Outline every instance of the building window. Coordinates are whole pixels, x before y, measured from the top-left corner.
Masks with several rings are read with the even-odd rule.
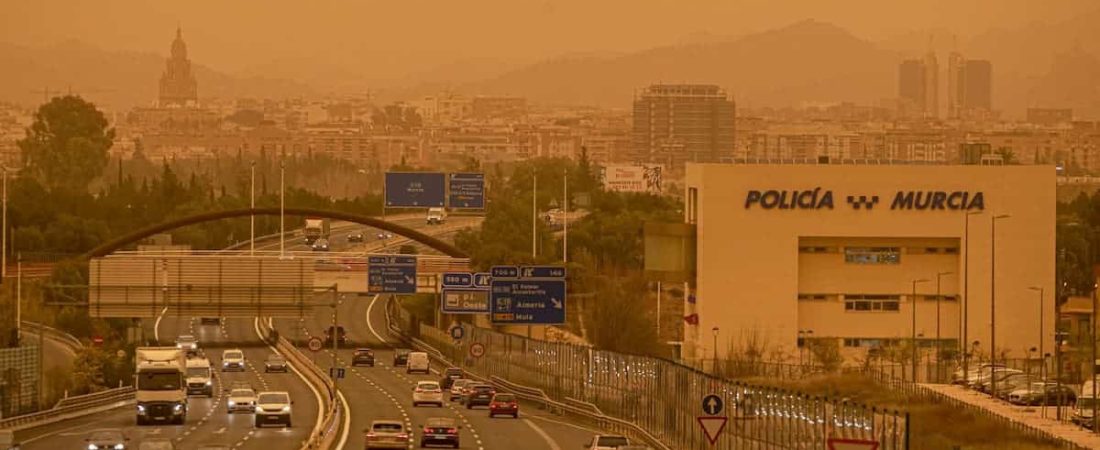
[[[845,247],[845,262],[852,264],[900,264],[900,249],[896,247]]]
[[[940,299],[945,302],[954,302],[958,300],[958,296],[954,295],[939,295]],[[936,301],[938,296],[934,295],[923,295],[922,297],[927,301]]]
[[[900,296],[896,295],[862,294],[851,294],[844,296],[845,304],[845,311],[861,311],[896,312],[900,310]]]
[[[799,246],[799,253],[831,253],[835,250],[832,248],[820,246]]]

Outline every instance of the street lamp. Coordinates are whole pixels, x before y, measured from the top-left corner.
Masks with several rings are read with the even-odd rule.
[[[912,351],[912,380],[914,383],[918,380],[916,378],[917,368],[917,344],[916,321],[917,296],[916,292],[917,284],[920,283],[928,282],[928,279],[916,279],[912,281],[912,294],[910,298],[912,314],[911,315],[911,343],[913,348]]]
[[[996,319],[995,312],[996,298],[995,294],[996,280],[996,225],[998,220],[1011,217],[1006,214],[992,216],[991,223],[991,267],[990,276],[991,280],[990,295],[991,300],[990,304],[991,310],[991,334],[990,338],[991,358],[991,363],[996,364],[995,335],[995,325]],[[991,392],[996,392],[996,377],[991,377]]]
[[[1045,354],[1044,351],[1044,310],[1043,306],[1044,298],[1044,288],[1033,286],[1028,289],[1034,291],[1039,291],[1039,345],[1038,352],[1041,357]],[[1045,380],[1045,368],[1046,362],[1044,358],[1041,363],[1040,372],[1040,379]]]
[[[250,213],[250,256],[254,256],[255,244],[255,168],[255,161],[252,161],[250,165],[251,166],[250,185],[250,207],[252,210]]]
[[[964,346],[968,341],[968,330],[969,308],[968,295],[969,265],[969,220],[972,215],[981,214],[981,211],[968,211],[964,217],[964,266],[962,310],[960,317],[961,335],[961,340],[959,341],[960,351],[965,350]],[[963,370],[964,374],[969,373],[968,356],[964,354],[963,361]]]
[[[717,341],[719,333],[719,328],[716,326],[712,328],[713,342],[712,357],[713,355],[713,367],[712,369],[715,374],[717,374],[718,363],[717,350]]]
[[[940,370],[942,353],[941,340],[941,303],[942,299],[941,290],[941,277],[949,275],[953,275],[954,271],[946,271],[936,273],[936,342],[935,346],[936,352],[936,368],[937,377],[940,377]]]

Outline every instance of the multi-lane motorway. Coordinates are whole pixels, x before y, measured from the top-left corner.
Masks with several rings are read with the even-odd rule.
[[[216,373],[215,398],[191,397],[187,424],[137,427],[134,423],[134,407],[130,405],[103,413],[32,430],[17,436],[26,449],[86,448],[85,437],[93,430],[104,428],[121,428],[134,444],[153,437],[172,439],[177,449],[190,449],[209,444],[221,444],[235,449],[262,448],[297,449],[319,423],[320,394],[293,372],[272,374],[263,373],[263,360],[274,351],[261,340],[257,320],[227,318],[219,325],[201,325],[198,317],[165,316],[150,324],[150,335],[158,336],[162,344],[169,344],[180,334],[194,334],[215,368],[220,368],[221,352],[229,347],[244,350],[249,363],[246,372]],[[485,408],[469,410],[457,404],[450,404],[442,408],[411,406],[413,384],[420,380],[438,380],[438,367],[429,375],[410,375],[392,365],[392,347],[397,343],[388,335],[384,315],[385,297],[347,294],[338,302],[338,316],[352,342],[376,350],[376,367],[349,367],[339,387],[350,411],[345,420],[345,433],[341,433],[342,448],[363,448],[365,428],[375,419],[399,419],[414,431],[413,438],[418,437],[420,427],[430,417],[452,417],[462,425],[460,432],[462,449],[550,449],[579,448],[596,432],[525,404],[519,419],[503,418],[490,419]],[[293,427],[254,429],[252,414],[227,414],[224,389],[238,382],[247,382],[257,390],[288,391],[293,400],[292,413]],[[334,223],[330,240],[333,251],[377,251],[383,246],[376,239],[377,232],[355,225]],[[331,324],[333,311],[322,311],[302,320],[276,320],[272,323],[284,337],[319,335]],[[423,227],[424,219],[419,216],[403,216],[391,221],[411,227]],[[332,349],[326,349],[313,354],[318,365],[328,368],[333,358]],[[346,235],[354,231],[363,231],[367,242],[360,244],[346,244]],[[337,350],[337,356],[344,367],[349,365],[353,347]],[[287,239],[286,250],[308,251],[299,239]],[[257,244],[256,249],[269,250],[280,246],[277,242]],[[410,438],[409,449],[419,444]],[[456,221],[474,221],[466,218],[451,218]]]

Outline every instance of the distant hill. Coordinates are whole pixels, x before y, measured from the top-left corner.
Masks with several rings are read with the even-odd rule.
[[[54,92],[65,92],[71,90],[111,110],[122,111],[134,106],[149,105],[156,101],[159,81],[165,62],[162,56],[144,53],[106,51],[75,41],[66,41],[55,45],[40,47],[27,47],[4,43],[0,43],[0,89],[0,99],[31,105],[41,102],[43,98],[42,90],[47,88]],[[213,70],[193,62],[193,67],[199,86],[199,99],[221,97],[284,97],[309,96],[314,92],[312,88],[298,82],[258,77],[237,77]]]

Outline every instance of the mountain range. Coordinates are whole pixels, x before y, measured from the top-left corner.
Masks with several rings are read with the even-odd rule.
[[[1027,106],[1073,107],[1081,118],[1100,118],[1100,29],[1091,25],[1100,21],[1100,10],[1059,23],[1030,25],[1023,28],[989,30],[952,45],[946,30],[917,30],[875,43],[834,25],[809,19],[768,31],[740,35],[733,33],[692,35],[673,45],[624,54],[609,53],[564,55],[534,62],[486,58],[449,62],[431,71],[416,73],[399,80],[364,82],[368,78],[349,67],[310,68],[310,61],[272,61],[271,65],[254,67],[241,74],[229,74],[195,63],[201,97],[305,97],[370,90],[382,101],[409,99],[446,90],[471,94],[501,94],[525,96],[537,103],[628,107],[634,91],[656,82],[714,83],[723,86],[743,106],[791,106],[806,102],[852,102],[867,105],[896,96],[897,66],[902,59],[926,52],[928,35],[933,35],[943,70],[949,49],[958,48],[966,57],[992,60],[994,69],[994,106],[1008,117],[1020,117]],[[0,43],[0,66],[16,70],[0,71],[0,99],[30,104],[42,98],[41,89],[72,90],[114,109],[149,104],[156,99],[157,81],[164,66],[163,55],[101,50],[72,40],[50,46],[29,47]],[[201,62],[201,55],[192,54],[193,60]]]

